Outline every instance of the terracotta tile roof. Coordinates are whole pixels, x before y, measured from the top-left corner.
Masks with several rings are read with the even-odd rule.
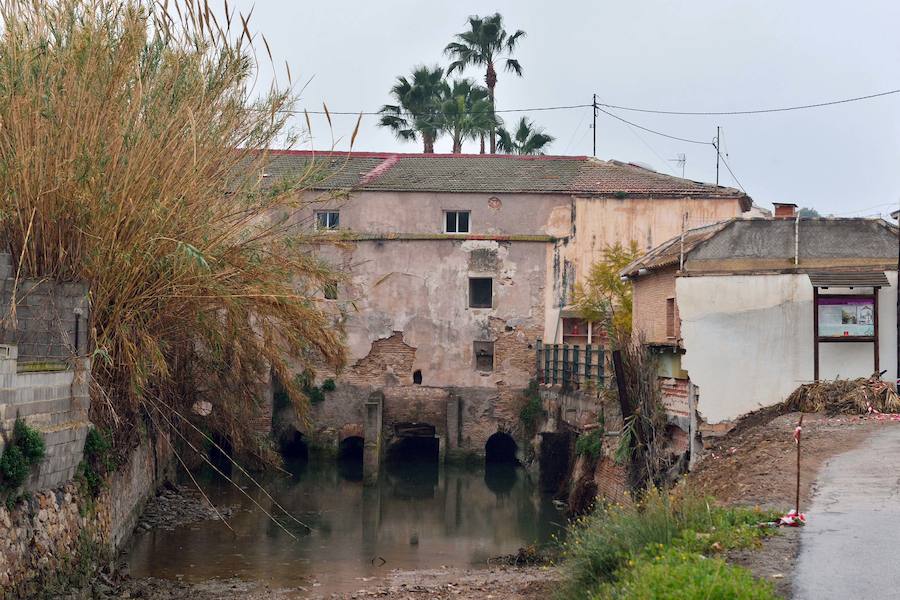
[[[559,193],[592,195],[596,194],[667,195],[738,198],[750,208],[750,197],[736,189],[711,185],[657,173],[645,168],[615,161],[603,161],[583,156],[531,156],[375,153],[360,152],[346,153],[272,150],[267,172],[270,177],[298,176],[313,166],[319,181],[312,186],[318,189],[351,189],[377,191],[510,193]]]

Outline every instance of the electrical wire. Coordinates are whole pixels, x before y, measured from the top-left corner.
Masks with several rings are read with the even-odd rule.
[[[479,111],[466,111],[454,112],[453,115],[464,114],[485,114],[508,113],[535,112],[561,110],[568,110],[584,108],[591,108],[593,104],[578,104],[576,105],[567,105],[527,108],[489,110]],[[304,114],[327,115],[336,115],[359,116],[361,115],[378,116],[384,114],[380,111],[355,111],[297,110],[285,110],[275,111],[284,114],[291,114],[300,115]],[[442,111],[427,113],[433,116],[448,114]]]
[[[672,135],[651,129],[625,119],[613,113],[600,108],[598,103],[598,111],[627,124],[652,134],[683,142],[704,145],[712,145],[712,142],[690,139]]]
[[[645,113],[670,115],[705,116],[751,115],[794,111],[817,108],[862,101],[900,93],[900,89],[893,89],[888,91],[831,101],[827,101],[809,104],[784,107],[744,110],[722,111],[681,111],[640,108],[601,103],[597,105],[613,109]]]
[[[717,146],[713,145],[719,157],[722,161],[728,171],[743,193],[747,194],[746,190],[739,180],[730,166],[723,155],[722,155]]]

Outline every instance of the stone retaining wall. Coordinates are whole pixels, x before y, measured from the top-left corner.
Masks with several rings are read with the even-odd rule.
[[[36,592],[51,593],[54,585],[63,584],[78,568],[112,556],[127,541],[146,502],[161,481],[169,475],[172,453],[166,442],[160,439],[156,443],[146,440],[133,451],[127,463],[109,478],[108,485],[96,499],[86,498],[72,480],[52,489],[42,490],[28,495],[11,510],[0,504],[0,600],[35,596]]]

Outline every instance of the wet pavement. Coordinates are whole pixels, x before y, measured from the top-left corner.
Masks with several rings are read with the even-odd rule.
[[[900,571],[897,567],[897,544],[900,539],[900,427],[886,427],[875,433],[862,445],[831,460],[820,473],[812,505],[806,511],[808,522],[802,533],[798,568],[794,582],[794,598],[804,600],[851,599],[859,600],[900,599]]]

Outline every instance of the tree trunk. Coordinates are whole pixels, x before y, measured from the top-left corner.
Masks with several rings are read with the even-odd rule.
[[[428,154],[430,153],[434,153],[434,140],[432,136],[425,134],[423,134],[424,153]]]
[[[492,110],[496,112],[495,99],[495,87],[497,79],[497,75],[493,63],[488,63],[487,72],[485,79],[489,94],[490,102]],[[496,154],[496,127],[492,126],[490,132],[490,154]]]
[[[485,154],[485,138],[483,133],[481,133],[479,137],[480,137],[480,154]]]
[[[460,132],[456,131],[453,135],[453,148],[452,153],[457,154],[462,153],[462,141]]]

